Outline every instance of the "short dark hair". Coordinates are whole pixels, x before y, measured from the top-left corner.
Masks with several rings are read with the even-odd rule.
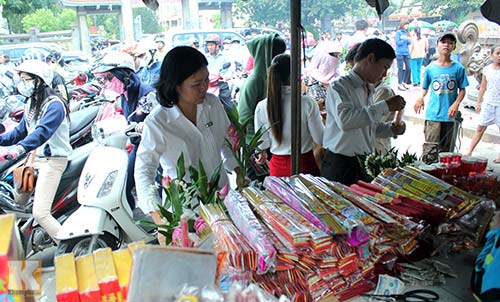
[[[157,91],[157,99],[161,106],[168,107],[172,107],[178,103],[178,94],[176,89],[183,81],[202,68],[208,65],[208,62],[205,56],[195,48],[187,46],[179,46],[170,50],[166,55],[162,62],[159,79],[155,87]]]
[[[386,42],[380,39],[376,38],[372,38],[364,41],[359,47],[356,53],[354,60],[356,63],[367,57],[371,53],[373,53],[376,61],[383,59],[395,59],[396,55],[394,50],[392,46]]]
[[[361,44],[362,43],[355,43],[347,53],[345,57],[345,61],[347,62],[351,62],[355,63],[355,58],[358,50]]]
[[[369,24],[365,20],[361,19],[362,20],[357,20],[355,23],[355,28],[357,31],[362,30],[364,30],[368,28]]]

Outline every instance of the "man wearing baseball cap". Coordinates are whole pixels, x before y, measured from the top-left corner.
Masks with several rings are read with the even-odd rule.
[[[451,59],[451,56],[456,47],[457,38],[451,33],[444,33],[437,39],[436,50],[438,54],[438,59],[428,65],[424,73],[421,94],[415,102],[414,109],[417,114],[424,108],[424,98],[430,88],[431,92],[425,113],[425,124],[424,128],[425,142],[423,146],[422,160],[427,163],[437,162],[438,157],[438,153],[444,151],[449,152],[452,142],[454,119],[458,112],[459,106],[466,94],[465,88],[469,85],[466,75],[465,68],[459,63]]]

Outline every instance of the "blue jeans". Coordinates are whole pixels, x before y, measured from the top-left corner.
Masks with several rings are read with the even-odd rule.
[[[398,73],[398,84],[407,83],[405,84],[410,84],[410,73],[411,75],[410,59],[409,55],[397,55],[396,57],[397,61]]]
[[[417,85],[421,83],[421,69],[423,62],[424,58],[413,58],[410,60],[411,66],[411,73],[412,83],[415,85]]]

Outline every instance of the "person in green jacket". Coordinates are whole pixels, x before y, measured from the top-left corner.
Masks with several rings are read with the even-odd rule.
[[[255,38],[248,42],[247,46],[251,55],[254,59],[254,67],[252,72],[240,89],[239,97],[237,106],[239,117],[241,122],[253,116],[258,102],[266,98],[267,84],[267,70],[270,65],[273,58],[277,55],[286,52],[286,45],[284,40],[277,34],[270,34]],[[247,135],[247,142],[255,132],[253,117],[248,124]],[[252,170],[247,172],[249,179],[255,179],[259,176],[265,176]]]
[[[285,41],[276,34],[267,35],[255,38],[248,42],[247,46],[251,55],[254,59],[254,67],[252,72],[242,86],[240,90],[238,102],[238,110],[240,121],[241,122],[254,115],[254,112],[258,102],[266,98],[267,78],[267,70],[271,64],[272,59],[277,55],[285,52],[286,48]],[[253,119],[249,124],[248,135],[247,139],[255,132]]]

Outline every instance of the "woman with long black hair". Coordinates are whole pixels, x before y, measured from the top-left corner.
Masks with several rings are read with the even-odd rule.
[[[267,87],[267,98],[257,104],[254,120],[256,129],[262,127],[271,129],[265,132],[262,138],[262,142],[259,147],[262,151],[257,157],[258,163],[264,163],[267,159],[266,149],[270,149],[272,155],[269,165],[271,176],[291,176],[291,145],[292,141],[291,132],[291,98],[290,75],[290,55],[286,54],[281,54],[274,57],[268,70]],[[315,175],[319,175],[319,169],[316,163],[313,152],[313,143],[322,145],[323,127],[319,110],[316,103],[311,97],[303,95],[301,98],[302,103],[301,132],[301,173],[305,173]]]
[[[15,159],[29,152],[33,152],[30,156],[35,156],[33,167],[39,171],[34,194],[33,211],[33,217],[47,232],[53,239],[62,225],[51,215],[52,204],[63,173],[67,165],[68,157],[73,151],[69,141],[69,110],[66,103],[51,87],[54,73],[46,63],[38,60],[26,60],[15,69],[19,72],[19,83],[17,87],[19,93],[26,97],[26,103],[23,117],[20,123],[12,131],[0,136],[0,146],[11,146],[11,148],[0,147],[0,162],[10,159]],[[16,203],[26,203],[31,193],[16,194]]]

